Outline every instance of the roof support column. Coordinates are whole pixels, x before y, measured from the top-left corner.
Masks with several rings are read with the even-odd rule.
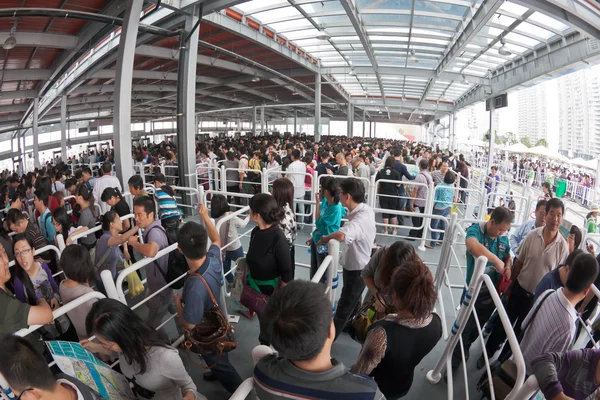
[[[495,124],[494,113],[495,115],[495,105],[493,99],[488,102],[490,103],[489,110],[490,123],[489,124],[489,140],[488,159],[487,172],[491,171],[491,168],[493,164],[494,147],[495,137],[495,132],[497,128]]]
[[[364,138],[366,134],[365,128],[366,116],[366,111],[367,110],[363,109],[362,127],[362,137]]]
[[[117,176],[123,186],[127,183],[133,172],[131,137],[131,109],[132,87],[133,68],[140,14],[142,10],[143,0],[128,0],[119,43],[115,79],[114,108],[114,116],[113,121],[114,131],[113,135],[116,169]]]
[[[376,121],[373,121],[373,138],[376,138]]]
[[[39,107],[39,97],[34,97],[33,116],[32,132],[33,136],[33,150],[34,168],[40,168],[39,147],[39,133],[38,129],[39,111],[38,113]]]
[[[256,128],[257,112],[257,108],[255,105],[253,108],[252,131],[252,136],[257,136],[256,133]]]
[[[315,88],[315,107],[314,128],[314,142],[316,143],[320,142],[321,136],[321,75],[320,70],[316,73]]]
[[[66,123],[67,97],[67,96],[62,94],[61,99],[61,115],[60,113],[61,120],[60,125],[61,123],[61,155],[62,159],[66,164],[67,158],[67,148],[66,144],[67,140],[66,135],[67,128]]]
[[[265,134],[265,108],[263,107],[261,107],[261,136],[264,136]]]
[[[297,134],[297,110],[294,110],[294,128],[292,134],[292,136],[296,136]]]
[[[179,185],[184,187],[197,188],[198,184],[196,170],[195,133],[197,132],[195,116],[196,75],[198,48],[199,24],[202,12],[202,5],[190,7],[190,14],[186,16],[184,29],[180,35],[180,46],[177,87],[177,144],[179,152],[178,166],[179,176]],[[184,195],[184,204],[191,205],[199,200]]]
[[[352,103],[348,103],[347,114],[347,137],[352,139],[353,135],[354,115],[354,107]]]
[[[455,139],[455,114],[454,112],[449,115],[449,142],[448,147],[450,151],[454,153]]]
[[[594,202],[597,203],[598,201],[598,191],[600,188],[600,180],[597,178],[600,177],[600,159],[598,159],[597,164],[597,173],[595,181],[597,181],[595,183]]]

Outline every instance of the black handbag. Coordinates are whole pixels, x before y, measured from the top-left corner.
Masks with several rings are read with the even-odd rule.
[[[214,308],[210,310],[205,310],[203,320],[191,330],[184,330],[185,339],[184,346],[191,362],[197,367],[201,369],[210,369],[217,365],[221,358],[223,353],[234,350],[238,344],[235,340],[234,334],[235,330],[221,310],[206,280],[199,274],[191,272],[190,276],[196,276],[203,282],[210,296]],[[196,364],[191,357],[190,352],[202,355],[219,355],[216,361],[212,366],[204,367]]]

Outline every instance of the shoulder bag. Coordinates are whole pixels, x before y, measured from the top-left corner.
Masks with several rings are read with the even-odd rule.
[[[494,393],[494,397],[499,400],[504,400],[512,390],[516,382],[517,368],[514,362],[508,358],[513,353],[509,351],[501,354],[500,358],[490,366],[492,380],[493,386],[491,386],[488,378],[487,371],[484,371],[477,385],[477,390],[482,393],[483,398],[492,399],[490,388],[493,387]],[[534,310],[528,324],[523,327],[517,338],[517,342],[521,343],[526,331],[533,322],[545,300],[555,291],[553,291],[545,295]]]
[[[191,273],[190,276],[196,276],[202,281],[206,288],[211,299],[213,307],[212,309],[204,311],[203,320],[191,330],[184,330],[185,341],[184,344],[188,357],[195,366],[201,369],[210,369],[215,367],[221,359],[223,353],[234,350],[238,344],[235,340],[234,334],[235,330],[226,317],[221,311],[210,287],[202,275],[195,273]],[[218,355],[216,362],[213,365],[205,367],[199,365],[192,359],[190,352],[202,355]]]

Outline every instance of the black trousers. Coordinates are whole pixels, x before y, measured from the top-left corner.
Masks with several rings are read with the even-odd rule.
[[[343,286],[341,295],[339,300],[334,318],[334,323],[336,331],[336,339],[341,333],[349,321],[357,313],[362,301],[361,297],[365,286],[364,280],[362,279],[360,270],[354,271],[343,269]]]
[[[477,313],[478,321],[483,329],[483,326],[488,320],[496,308],[493,302],[489,291],[485,285],[482,285],[479,295],[475,302],[474,309]],[[465,353],[465,360],[469,360],[469,350],[472,343],[478,338],[478,332],[474,316],[471,314],[466,322],[465,327],[461,335]],[[458,342],[452,354],[452,370],[456,369],[462,361],[460,346]]]
[[[409,232],[409,236],[412,237],[417,238],[421,238],[422,236],[424,227],[423,222],[423,217],[412,216],[412,221],[413,227],[417,227],[421,226],[420,230],[416,228],[410,230]],[[414,206],[415,213],[416,212],[422,214],[424,213],[424,207],[422,207]]]
[[[515,280],[510,296],[505,304],[505,309],[509,319],[514,327],[514,332],[517,337],[521,333],[521,325],[534,304],[534,295],[528,292],[520,286],[519,282]],[[487,352],[491,356],[506,339],[507,336],[503,326],[501,323],[496,323],[488,339],[486,346]]]

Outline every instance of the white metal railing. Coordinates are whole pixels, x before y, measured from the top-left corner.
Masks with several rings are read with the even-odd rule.
[[[91,234],[95,234],[95,232],[102,230],[102,225],[100,224],[101,225],[97,225],[93,228],[91,228],[86,231],[73,236],[71,241],[74,241],[87,236]],[[128,214],[119,218],[121,219],[119,220],[124,220],[136,217],[133,215],[135,214]]]
[[[443,353],[433,369],[427,373],[427,379],[434,384],[440,382],[442,368],[447,367],[448,389],[448,398],[454,398],[453,391],[453,379],[451,371],[451,357],[455,347],[460,343],[463,356],[463,368],[465,376],[465,389],[468,393],[468,384],[464,353],[462,345],[461,335],[469,318],[473,315],[482,345],[487,375],[490,382],[492,382],[490,365],[481,328],[474,307],[482,285],[485,284],[497,309],[500,320],[507,334],[508,342],[513,353],[513,361],[518,369],[514,387],[505,399],[517,399],[516,394],[523,384],[526,375],[525,364],[517,339],[512,329],[512,325],[505,311],[500,298],[490,277],[484,273],[488,261],[486,257],[481,256],[476,259],[473,276],[458,314],[452,328],[451,333]],[[493,383],[490,390],[493,394]]]
[[[95,291],[84,294],[83,296],[82,296],[58,308],[52,312],[55,321],[59,317],[83,305],[90,300],[97,299],[104,299],[105,297],[102,293]],[[15,335],[23,337],[35,331],[44,325],[32,325],[27,328],[22,329],[16,332]]]

